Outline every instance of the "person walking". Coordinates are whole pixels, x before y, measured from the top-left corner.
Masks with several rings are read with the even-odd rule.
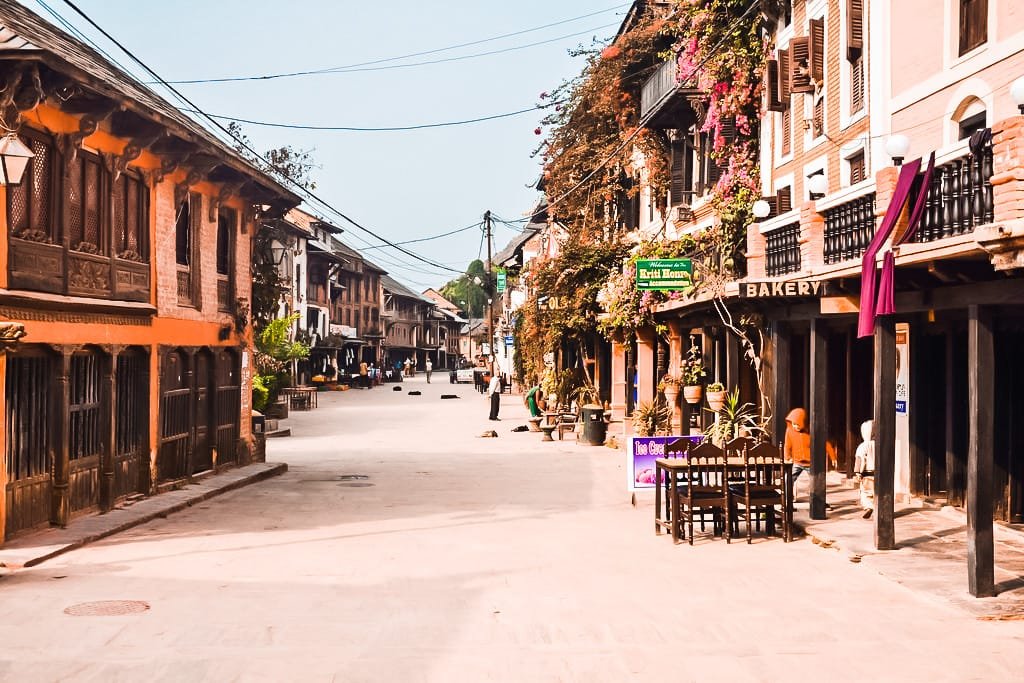
[[[500,405],[501,385],[501,377],[496,373],[492,373],[488,384],[487,391],[490,402],[490,409],[489,420],[496,421],[500,421],[498,417]]]
[[[432,362],[428,357],[425,362],[425,366],[426,382],[430,383],[431,376],[432,372],[432,366],[433,368]]]
[[[360,384],[362,388],[366,389],[370,389],[369,382],[369,371],[367,363],[364,361],[360,363],[359,368]]]
[[[411,376],[411,360],[407,357],[404,362],[404,375],[407,377]]]

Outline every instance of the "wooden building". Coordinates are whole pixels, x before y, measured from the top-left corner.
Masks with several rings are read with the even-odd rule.
[[[0,111],[34,155],[20,184],[0,187],[4,207],[0,243],[0,317],[5,353],[0,356],[0,409],[6,422],[0,440],[4,463],[0,470],[0,540],[48,524],[65,525],[73,516],[109,509],[125,495],[153,493],[202,473],[251,460],[250,407],[250,243],[259,215],[281,215],[299,199],[256,169],[226,145],[80,41],[52,27],[15,2],[0,8]]]

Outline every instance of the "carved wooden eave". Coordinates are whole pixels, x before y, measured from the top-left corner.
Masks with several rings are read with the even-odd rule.
[[[0,325],[0,350],[9,350],[17,346],[21,339],[27,335],[23,324],[11,322],[2,322]]]
[[[255,180],[273,192],[276,203],[299,204],[299,197],[257,168],[224,143],[158,95],[125,73],[89,46],[48,23],[19,5],[7,6],[0,20],[0,74],[0,113],[10,125],[16,125],[18,113],[31,110],[46,100],[59,110],[83,118],[80,130],[74,134],[69,149],[73,154],[83,138],[106,120],[112,135],[129,141],[114,167],[119,173],[146,148],[162,159],[160,173],[153,176],[155,180],[188,162],[180,154],[199,152],[216,157],[220,165],[232,170],[236,177],[227,178],[222,182],[239,183],[245,178]],[[155,146],[165,140],[179,140],[181,145],[171,145],[173,159],[169,160]],[[211,165],[200,172],[210,173],[217,165]]]
[[[975,239],[978,244],[987,254],[992,265],[996,271],[1012,271],[1024,268],[1024,219],[976,228]]]

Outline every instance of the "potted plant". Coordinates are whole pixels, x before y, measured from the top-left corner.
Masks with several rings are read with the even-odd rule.
[[[632,415],[632,422],[637,436],[654,436],[660,433],[666,433],[669,429],[670,410],[667,404],[658,397],[653,400],[639,403],[635,408]]]
[[[681,386],[681,379],[676,375],[670,373],[663,376],[658,385],[658,390],[664,394],[667,403],[670,408],[676,406]]]
[[[715,382],[707,386],[707,401],[709,406],[712,411],[717,412],[722,410],[725,404],[727,393],[723,384],[719,382]]]
[[[707,374],[697,346],[691,346],[681,364],[683,390],[684,398],[688,403],[695,404],[700,402],[702,395],[702,381]]]
[[[742,436],[758,437],[765,432],[751,403],[740,403],[739,389],[735,388],[732,392],[727,393],[723,407],[715,413],[716,417],[715,422],[705,430],[705,436],[720,447],[737,437]]]

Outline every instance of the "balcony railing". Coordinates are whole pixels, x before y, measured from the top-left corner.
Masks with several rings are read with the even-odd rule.
[[[656,108],[658,104],[678,87],[678,65],[675,58],[662,64],[644,84],[641,91],[641,118],[645,117]]]
[[[827,265],[857,258],[862,256],[875,233],[875,191],[867,193],[821,211],[825,218],[824,243],[824,260]]]
[[[800,229],[800,222],[796,221],[785,225],[770,232],[765,235],[766,240],[765,261],[766,273],[769,277],[773,277],[799,271],[801,267],[801,256],[799,243]]]
[[[954,157],[944,161],[945,155],[939,157],[928,191],[924,213],[913,241],[918,242],[928,242],[972,232],[975,227],[993,222],[993,190],[990,180],[993,173],[993,152],[991,142],[982,148],[978,154],[973,153],[962,143],[949,156]]]

